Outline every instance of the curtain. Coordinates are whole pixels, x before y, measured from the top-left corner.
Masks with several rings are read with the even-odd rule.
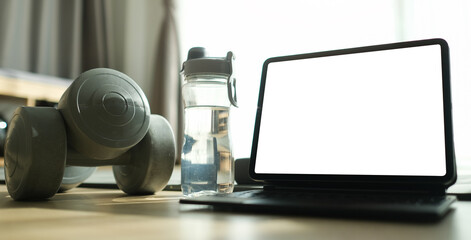
[[[7,68],[73,79],[82,72],[92,68],[101,67],[113,68],[130,76],[141,86],[149,101],[152,113],[161,115],[168,119],[174,131],[179,146],[181,146],[182,110],[181,104],[179,70],[180,66],[179,49],[175,19],[173,15],[174,7],[172,0],[142,0],[136,1],[112,0],[0,0],[0,68]]]
[[[81,16],[83,5],[80,1],[59,1],[25,0],[1,0],[0,5],[0,67],[5,68],[9,68],[63,77],[71,78],[77,75],[81,69],[80,61],[81,57],[80,45],[81,41],[82,27]]]
[[[175,132],[177,141],[177,153],[182,148],[183,140],[183,110],[181,92],[181,81],[178,73],[180,70],[180,53],[178,43],[177,29],[174,14],[174,6],[172,0],[164,0],[165,6],[164,20],[163,20],[156,49],[155,59],[156,65],[154,69],[154,86],[152,89],[152,98],[150,104],[153,112],[157,112],[166,117],[172,125],[172,128],[180,130]],[[177,162],[180,162],[180,154],[177,154]],[[161,101],[164,99],[172,99],[172,101]]]

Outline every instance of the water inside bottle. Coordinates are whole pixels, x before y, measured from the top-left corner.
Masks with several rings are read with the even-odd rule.
[[[231,143],[229,135],[229,107],[207,106],[199,106],[185,108],[185,135],[182,153],[182,190],[184,195],[192,196],[221,193],[230,193],[233,189],[233,157],[231,151]]]

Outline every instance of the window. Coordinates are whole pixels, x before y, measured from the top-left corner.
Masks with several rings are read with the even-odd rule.
[[[440,37],[446,39],[450,45],[452,86],[453,94],[455,145],[458,165],[471,165],[471,66],[471,14],[471,1],[443,1],[365,0],[350,1],[346,0],[294,0],[290,1],[250,0],[179,0],[177,7],[177,19],[179,26],[182,59],[186,59],[186,53],[192,47],[199,46],[206,47],[211,56],[224,56],[228,50],[233,51],[236,57],[235,64],[238,98],[240,107],[232,111],[232,118],[234,154],[236,158],[250,156],[254,120],[262,65],[265,59],[270,57],[387,43],[401,41]]]

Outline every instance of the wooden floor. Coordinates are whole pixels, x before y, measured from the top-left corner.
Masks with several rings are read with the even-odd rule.
[[[362,220],[334,219],[304,216],[298,216],[221,212],[216,212],[205,207],[190,205],[180,205],[178,201],[182,196],[180,192],[165,191],[149,196],[128,196],[118,190],[110,190],[77,188],[65,193],[58,194],[48,201],[28,202],[15,202],[9,196],[4,185],[0,185],[0,239],[101,239],[229,239],[385,239],[471,239],[471,232],[469,226],[471,222],[471,203],[463,202],[456,203],[457,208],[439,223],[429,224],[381,222]]]

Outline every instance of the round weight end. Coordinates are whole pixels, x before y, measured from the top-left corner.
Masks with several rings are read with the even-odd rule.
[[[131,160],[129,165],[113,166],[113,171],[118,187],[127,194],[136,195],[152,194],[163,189],[170,179],[175,164],[176,154],[175,140],[173,132],[170,125],[165,118],[158,115],[151,115],[151,126],[147,134],[142,141],[130,150]]]
[[[142,140],[149,128],[150,109],[149,104],[143,92],[137,84],[128,76],[115,70],[103,68],[97,68],[82,73],[71,85],[66,91],[60,101],[58,107],[65,118],[69,134],[69,144],[77,151],[93,159],[107,159],[114,158],[122,154]]]
[[[7,135],[5,147],[5,179],[8,191],[11,197],[16,200],[28,200],[43,199],[52,197],[57,191],[61,182],[64,171],[66,154],[66,136],[65,129],[61,115],[55,108],[39,108],[21,107],[16,110],[10,123],[10,127]]]
[[[64,192],[78,186],[94,173],[96,171],[96,167],[76,166],[66,166],[64,173],[64,174],[61,185],[60,184],[59,192]]]

